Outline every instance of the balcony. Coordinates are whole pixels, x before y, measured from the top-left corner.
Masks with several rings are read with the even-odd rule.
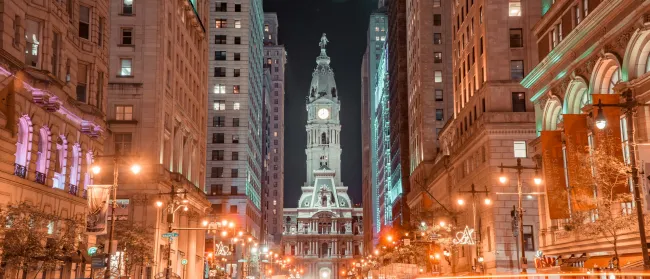
[[[25,177],[26,179],[26,171],[27,171],[26,167],[19,164],[15,164],[15,166],[14,175],[15,175],[24,179]]]
[[[46,177],[47,176],[43,173],[36,171],[36,177],[35,182],[45,185]]]

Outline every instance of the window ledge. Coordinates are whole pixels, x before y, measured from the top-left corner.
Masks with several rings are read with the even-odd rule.
[[[133,44],[119,44],[116,46],[121,47],[135,47],[135,45]]]
[[[134,78],[134,76],[132,75],[116,75],[117,78]]]
[[[136,15],[135,13],[127,14],[122,13],[118,13],[119,16],[125,16],[129,17],[136,16]]]
[[[108,124],[138,124],[138,121],[136,120],[120,120],[112,119],[107,121]]]

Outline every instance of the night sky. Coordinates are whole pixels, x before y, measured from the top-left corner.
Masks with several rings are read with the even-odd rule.
[[[354,203],[361,203],[361,154],[360,113],[361,61],[366,45],[368,16],[377,6],[377,0],[264,0],[264,12],[277,12],[279,23],[279,43],[284,45],[288,53],[285,77],[285,168],[284,207],[296,207],[301,194],[300,188],[305,182],[305,159],[306,136],[305,127],[306,121],[305,98],[308,95],[312,72],[316,65],[315,59],[319,54],[319,41],[322,33],[326,33],[329,41],[327,52],[332,61],[331,66],[334,71],[341,104],[342,180],[345,185],[349,187],[348,192]]]

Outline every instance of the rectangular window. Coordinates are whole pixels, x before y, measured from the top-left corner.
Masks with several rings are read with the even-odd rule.
[[[214,117],[213,118],[213,127],[225,127],[225,116],[216,116]]]
[[[435,89],[435,101],[443,101],[443,90],[441,89]]]
[[[99,19],[98,28],[98,38],[97,42],[98,46],[102,46],[103,45],[105,24],[105,19],[104,17],[100,17]]]
[[[77,88],[76,86],[77,101],[85,103],[87,102],[87,95],[88,73],[88,64],[83,63],[79,63],[78,65],[77,76]]]
[[[233,104],[233,109],[235,110],[239,110],[240,108],[240,103],[236,102]]]
[[[513,112],[526,112],[525,93],[523,92],[515,92],[513,93],[512,94],[512,100]]]
[[[211,178],[219,178],[223,177],[223,167],[212,167],[211,170]]]
[[[523,60],[511,60],[510,66],[511,78],[513,80],[522,80],[524,77],[524,69]]]
[[[520,28],[513,28],[509,30],[510,44],[510,48],[519,48],[523,47],[523,40],[522,29]]]
[[[212,195],[222,195],[223,191],[223,185],[221,184],[213,184],[212,186],[211,184],[210,190],[211,190],[209,194]]]
[[[444,118],[443,109],[436,109],[436,120],[438,121],[442,121]]]
[[[114,134],[115,152],[117,154],[128,154],[131,152],[132,142],[132,134],[130,133],[116,133]]]
[[[126,45],[132,45],[133,41],[133,29],[131,28],[122,28],[121,31],[121,44]]]
[[[235,94],[239,94],[240,92],[240,85],[233,85],[233,93]]]
[[[132,76],[132,59],[130,58],[121,58],[120,61],[120,70],[119,75],[122,76]]]
[[[233,195],[237,195],[238,193],[238,187],[236,186],[231,186],[231,190],[230,194]]]
[[[581,11],[579,7],[580,6],[576,6],[572,9],[574,9],[574,19],[575,25],[578,25],[581,21]]]
[[[215,28],[226,28],[227,26],[227,19],[215,19]]]
[[[226,44],[227,42],[227,35],[215,35],[215,44]]]
[[[214,86],[213,93],[216,94],[225,94],[226,92],[226,85],[222,84],[217,84]]]
[[[441,18],[441,14],[434,14],[434,20],[433,22],[434,26],[441,26],[442,19]]]
[[[514,141],[513,145],[514,155],[515,158],[525,158],[527,157],[526,142],[524,141]]]
[[[227,3],[225,2],[217,2],[215,7],[215,11],[218,12],[227,12]]]
[[[25,52],[25,64],[32,67],[37,67],[39,62],[39,55],[41,51],[39,48],[42,40],[40,36],[40,22],[29,19],[25,19],[25,37],[26,41]]]
[[[235,37],[234,40],[234,44],[238,45],[241,44],[241,37]]]
[[[583,3],[583,14],[585,18],[588,16],[589,12],[589,4],[588,6],[589,0],[584,0],[582,1]]]
[[[441,5],[441,0],[433,0],[433,7],[440,7]]]
[[[434,82],[437,83],[441,83],[442,81],[442,71],[436,70],[434,73]]]
[[[442,53],[440,52],[434,52],[434,63],[442,63]]]
[[[212,204],[211,206],[212,210],[212,213],[215,214],[221,214],[222,212],[222,204]],[[216,176],[212,176],[213,178]]]
[[[234,161],[239,160],[238,152],[232,152],[232,160]]]
[[[234,53],[234,61],[240,61],[241,59],[241,54],[239,53]]]
[[[532,225],[524,225],[523,227],[524,231],[523,236],[524,248],[525,246],[525,251],[535,251],[534,234]]]
[[[243,11],[241,9],[242,5],[240,4],[235,4],[235,12],[239,12]]]
[[[224,142],[224,133],[214,133],[213,132],[212,143],[216,143],[223,144]]]
[[[116,113],[115,119],[118,120],[124,120],[128,121],[133,120],[133,106],[131,105],[116,105],[115,110],[115,115]]]
[[[479,24],[482,24],[483,22],[483,10],[482,6],[480,7],[479,8]]]
[[[123,0],[122,3],[122,14],[125,15],[132,15],[133,13],[133,0]]]
[[[235,127],[239,127],[239,118],[233,118],[233,121],[232,126]]]
[[[224,67],[215,67],[214,70],[214,77],[225,77],[226,75],[226,68]]]
[[[442,43],[442,37],[441,33],[434,33],[434,37],[433,41],[434,41],[433,43],[437,45],[443,44]]]
[[[79,25],[78,23],[79,31],[79,37],[86,39],[90,39],[90,8],[82,5],[80,5],[79,8]]]
[[[233,72],[233,77],[240,77],[241,73],[240,69],[234,69]]]
[[[522,13],[521,8],[521,1],[519,0],[510,0],[509,3],[509,16],[513,17],[517,17],[521,16]]]
[[[231,169],[231,178],[236,178],[240,177],[238,175],[238,169]]]
[[[225,110],[226,109],[225,104],[225,100],[215,100],[213,103],[213,109],[217,111]]]
[[[215,51],[215,60],[220,61],[225,61],[226,59],[226,51]]]
[[[241,28],[241,20],[235,20],[235,22],[234,27],[237,28]]]
[[[223,161],[224,159],[224,150],[212,150],[211,159],[213,161]]]
[[[104,88],[104,73],[100,71],[97,74],[97,89],[96,106],[97,108],[102,109],[102,105]]]
[[[57,77],[59,77],[59,66],[61,47],[61,33],[55,32],[53,32],[52,43],[52,56],[51,60],[52,74]]]
[[[231,205],[230,208],[230,213],[232,214],[236,214],[238,212],[237,207],[236,205]]]
[[[232,143],[239,143],[239,136],[237,135],[233,135],[232,138]]]

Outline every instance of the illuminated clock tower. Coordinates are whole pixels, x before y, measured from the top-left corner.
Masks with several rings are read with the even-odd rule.
[[[340,104],[333,71],[330,66],[330,58],[326,53],[326,46],[328,41],[324,33],[319,43],[320,49],[320,55],[316,58],[317,65],[312,75],[312,79],[309,94],[307,100],[306,108],[308,115],[306,127],[307,137],[306,154],[306,158],[307,185],[313,185],[314,181],[314,170],[327,169],[332,170],[335,174],[335,180],[336,186],[341,186],[340,169],[341,165],[340,160],[341,153],[340,140],[341,127],[339,118]]]

